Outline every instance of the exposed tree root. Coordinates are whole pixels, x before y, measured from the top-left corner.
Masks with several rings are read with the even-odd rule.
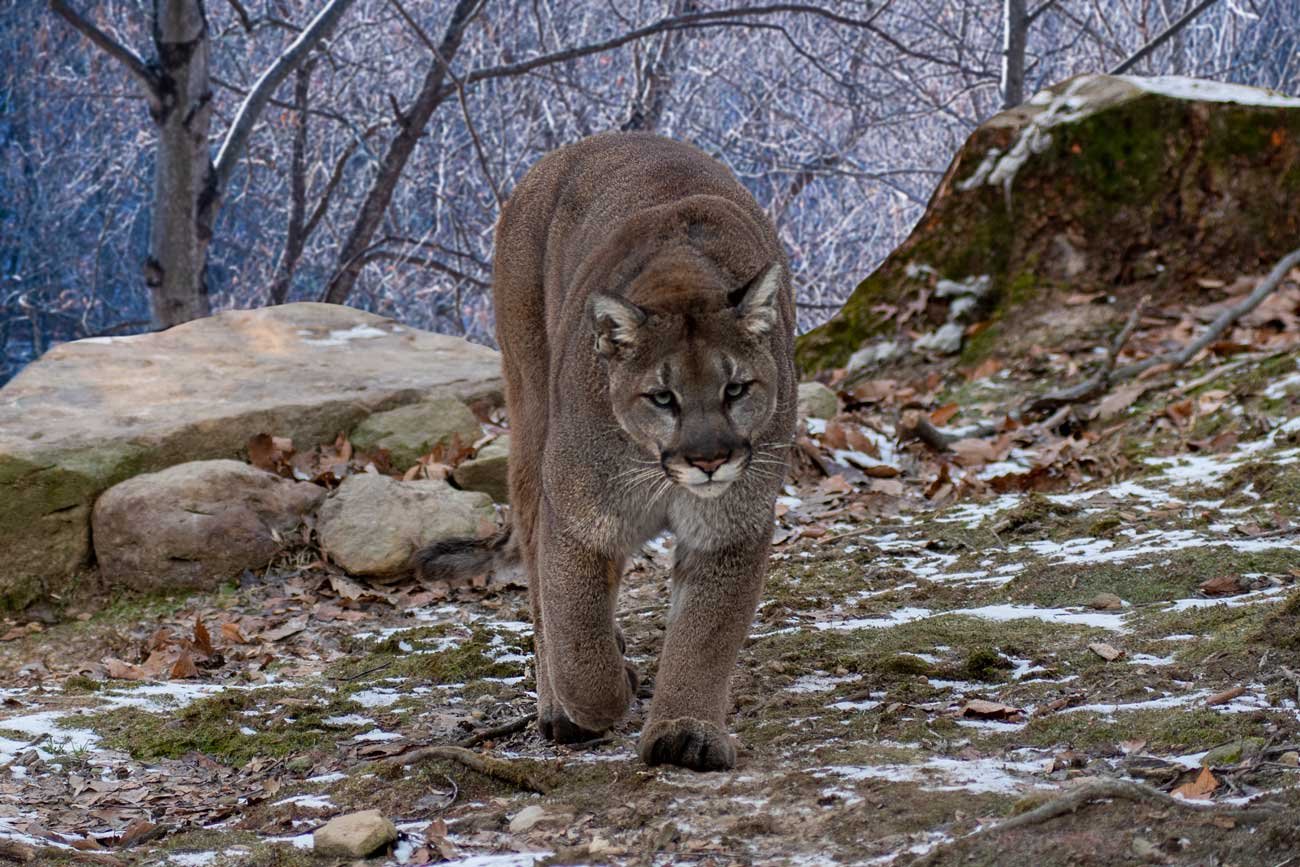
[[[1211,815],[1250,822],[1279,816],[1280,811],[1267,808],[1226,808],[1210,803],[1201,804],[1176,798],[1149,786],[1122,780],[1098,780],[1078,787],[1040,806],[995,825],[983,828],[931,850],[910,863],[909,867],[931,864],[946,850],[956,845],[1043,823],[1062,816],[1073,813],[1095,801],[1106,800],[1122,800],[1178,810],[1184,813]]]
[[[533,712],[507,723],[492,728],[479,731],[460,741],[457,745],[464,748],[470,748],[486,741],[490,741],[516,733],[524,729],[537,718],[537,713]]]
[[[433,759],[440,759],[456,762],[485,775],[513,785],[517,788],[545,795],[551,788],[549,784],[539,778],[533,770],[523,763],[510,761],[478,753],[463,747],[442,745],[422,748],[376,763],[378,767],[394,768],[406,766]]]

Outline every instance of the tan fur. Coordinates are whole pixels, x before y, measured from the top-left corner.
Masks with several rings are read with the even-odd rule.
[[[793,306],[785,257],[767,216],[724,167],[694,147],[645,134],[606,133],[548,154],[527,173],[503,210],[496,234],[494,293],[512,436],[510,475],[513,533],[528,576],[534,618],[540,729],[551,739],[581,741],[621,721],[635,694],[637,679],[623,659],[615,621],[617,588],[627,555],[665,529],[676,535],[668,627],[649,718],[639,740],[642,759],[706,770],[732,767],[736,753],[726,730],[730,678],[759,598],[768,556],[773,510],[794,428]]]

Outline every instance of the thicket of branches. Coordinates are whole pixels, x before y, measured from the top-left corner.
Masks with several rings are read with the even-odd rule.
[[[154,15],[192,4],[205,11],[208,89],[180,108],[206,123],[201,220],[207,300],[212,309],[326,298],[491,343],[490,238],[499,205],[526,168],[547,150],[598,130],[640,128],[692,141],[727,163],[776,219],[794,265],[804,328],[824,318],[909,231],[953,152],[972,128],[1002,107],[1069,75],[1131,65],[1130,73],[1188,74],[1300,91],[1300,0],[1007,0],[980,4],[940,0],[747,5],[732,0],[218,0],[55,0],[47,4],[10,1],[0,21],[0,150],[0,383],[54,340],[146,329],[159,321],[147,285],[162,123],[159,119]],[[330,34],[285,57],[325,6],[344,6]],[[264,109],[256,111],[258,80],[283,73]]]

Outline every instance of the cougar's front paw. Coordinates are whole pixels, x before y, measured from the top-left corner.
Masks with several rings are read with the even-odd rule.
[[[670,764],[700,771],[717,771],[733,768],[736,760],[735,748],[728,733],[714,723],[687,717],[651,723],[642,733],[639,742],[639,755],[648,765]]]
[[[579,743],[597,738],[601,733],[583,728],[574,723],[556,706],[545,710],[539,710],[538,719],[538,728],[543,737],[548,740],[560,744]]]

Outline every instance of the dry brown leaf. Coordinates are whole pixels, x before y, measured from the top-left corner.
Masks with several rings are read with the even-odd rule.
[[[943,426],[959,413],[961,407],[956,403],[949,403],[931,412],[930,417],[931,422],[937,426]]]
[[[170,677],[174,679],[181,679],[198,677],[198,670],[188,650],[184,650],[172,666],[170,673]]]
[[[149,675],[138,666],[115,658],[106,658],[104,662],[108,677],[114,679],[138,681],[148,679]]]
[[[259,638],[269,641],[279,641],[301,632],[307,627],[308,615],[301,615],[286,622],[280,626],[262,633]]]
[[[154,823],[142,818],[138,818],[129,823],[119,838],[118,845],[125,848],[133,845],[150,837],[157,827]]]
[[[898,389],[898,381],[891,379],[878,379],[865,381],[854,387],[850,394],[857,402],[869,404],[891,402]]]
[[[1001,460],[1001,450],[996,442],[982,439],[966,438],[950,444],[950,449],[957,455],[957,463],[965,467],[977,466]]]
[[[193,636],[193,643],[196,649],[206,656],[211,657],[214,653],[214,649],[212,644],[210,634],[200,619],[196,614]]]
[[[344,576],[338,575],[331,575],[329,579],[332,589],[341,597],[346,599],[355,600],[371,594],[361,585]]]
[[[1108,394],[1098,405],[1096,411],[1096,418],[1103,422],[1114,418],[1129,408],[1134,403],[1149,389],[1148,385],[1139,383],[1120,387]]]
[[[1195,779],[1176,788],[1171,792],[1175,796],[1179,796],[1191,800],[1204,800],[1209,799],[1211,795],[1219,786],[1219,782],[1208,768],[1203,768]]]
[[[1202,594],[1212,597],[1238,595],[1246,589],[1242,585],[1241,577],[1237,575],[1225,574],[1208,579],[1200,584],[1198,588]]]
[[[229,643],[240,644],[248,643],[248,639],[246,638],[237,623],[228,621],[221,624],[220,631],[224,640]]]

